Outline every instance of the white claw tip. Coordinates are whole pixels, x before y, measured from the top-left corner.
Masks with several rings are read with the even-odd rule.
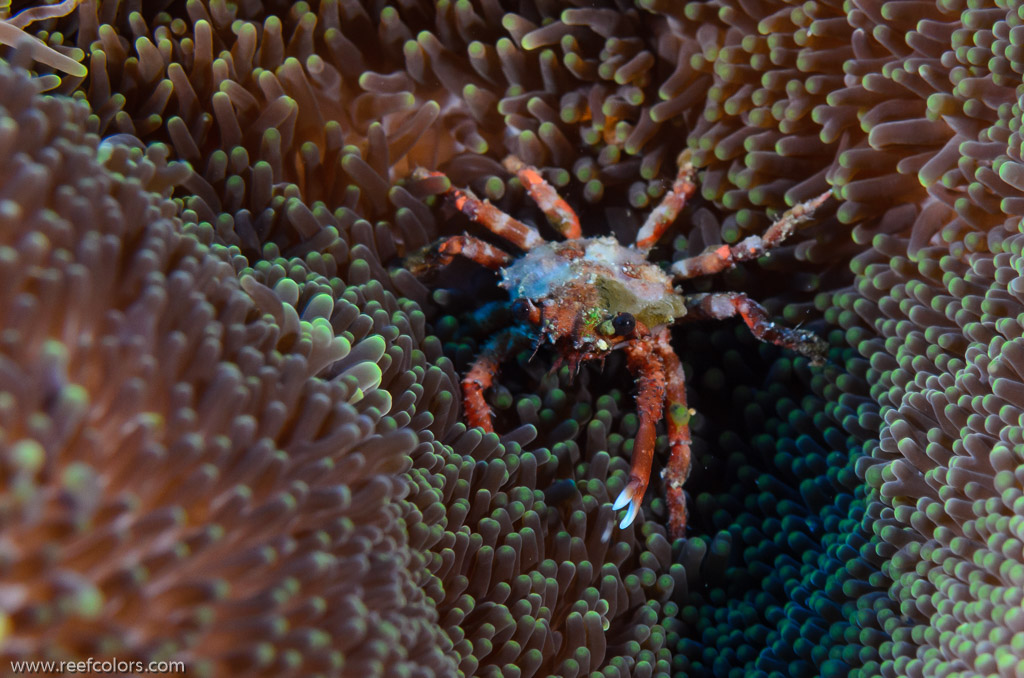
[[[619,525],[620,529],[625,529],[630,526],[635,519],[637,514],[637,504],[631,502],[627,510],[625,515]]]
[[[612,508],[616,511],[626,506],[632,499],[634,493],[631,485],[627,484],[615,501]]]
[[[637,485],[630,481],[618,496],[613,505],[613,510],[618,510],[628,506],[626,513],[619,525],[620,529],[625,529],[634,521],[638,511],[640,500],[636,495]]]

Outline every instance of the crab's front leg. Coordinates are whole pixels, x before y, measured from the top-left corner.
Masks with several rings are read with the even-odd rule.
[[[493,385],[494,379],[497,375],[502,361],[514,352],[530,344],[530,335],[520,328],[513,327],[502,330],[489,339],[462,381],[464,406],[470,427],[479,427],[488,432],[494,431],[492,410],[484,398],[484,392]]]
[[[636,401],[639,418],[639,428],[634,441],[630,474],[627,484],[615,501],[613,511],[629,506],[619,528],[624,529],[632,523],[637,515],[649,482],[656,438],[656,424],[661,419],[665,397],[666,380],[663,362],[654,349],[654,339],[648,335],[629,340],[625,347],[628,367],[635,377],[638,390]]]
[[[636,245],[639,249],[648,250],[654,246],[668,227],[673,223],[684,207],[689,197],[695,193],[697,188],[694,180],[696,171],[693,165],[691,152],[688,148],[680,154],[678,160],[678,173],[671,189],[667,192],[659,205],[650,214],[636,236]]]
[[[669,515],[669,534],[673,539],[685,538],[687,516],[685,495],[682,488],[690,473],[691,461],[691,441],[689,424],[693,411],[688,408],[685,391],[685,374],[681,363],[670,343],[670,334],[667,328],[658,333],[654,347],[663,364],[666,378],[666,419],[670,454],[668,463],[663,472]]]

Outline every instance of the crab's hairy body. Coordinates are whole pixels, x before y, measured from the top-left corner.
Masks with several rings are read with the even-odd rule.
[[[684,318],[724,318],[739,315],[759,339],[795,350],[820,365],[827,345],[810,332],[790,329],[771,322],[765,310],[742,293],[682,294],[673,283],[722,270],[762,255],[780,243],[828,197],[827,193],[788,210],[762,237],[752,236],[735,246],[722,245],[673,264],[670,274],[646,259],[648,251],[678,215],[695,188],[693,167],[685,151],[679,158],[679,172],[670,191],[641,228],[633,246],[622,245],[613,237],[583,237],[576,214],[541,177],[538,171],[515,158],[506,158],[505,167],[515,173],[564,241],[546,242],[534,227],[517,220],[460,188],[446,190],[457,210],[525,251],[518,259],[470,235],[448,237],[410,259],[418,273],[449,262],[456,253],[500,272],[500,285],[508,291],[518,325],[499,331],[487,342],[463,380],[465,408],[470,425],[493,431],[492,412],[484,397],[505,358],[527,342],[552,344],[560,362],[565,361],[573,371],[583,362],[604,358],[611,351],[622,349],[638,386],[637,403],[639,422],[629,479],[612,507],[628,509],[619,527],[626,529],[636,517],[649,480],[656,438],[655,426],[666,410],[670,455],[664,473],[671,534],[675,537],[685,537],[686,505],[682,487],[690,468],[689,418],[694,413],[686,405],[683,366],[671,345],[670,326]],[[443,174],[418,169],[417,179]]]
[[[622,246],[615,238],[608,236],[549,243],[533,248],[501,271],[502,279],[499,284],[506,289],[513,300],[523,299],[543,308],[543,318],[540,328],[542,337],[554,343],[563,338],[575,349],[588,352],[589,356],[614,348],[615,344],[601,329],[604,322],[623,313],[629,314],[649,329],[661,329],[687,313],[683,296],[674,291],[671,278],[659,267],[647,261],[644,253],[635,248]]]

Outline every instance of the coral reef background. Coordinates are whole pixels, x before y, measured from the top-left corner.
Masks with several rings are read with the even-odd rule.
[[[1021,101],[1024,31],[1019,5],[1005,2],[589,2],[450,0],[202,3],[87,0],[65,16],[20,15],[30,4],[0,2],[0,353],[0,654],[9,659],[120,657],[185,660],[192,675],[1018,675],[1024,672],[1024,443]],[[457,379],[487,332],[508,319],[492,277],[467,265],[426,286],[401,267],[404,254],[468,225],[433,198],[444,185],[407,178],[414,165],[436,168],[525,219],[538,216],[498,162],[510,152],[539,167],[584,215],[585,231],[629,238],[668,186],[677,152],[694,149],[702,191],[655,253],[666,262],[764,230],[772,213],[833,186],[835,201],[772,258],[695,285],[749,291],[790,324],[805,323],[831,341],[830,365],[821,370],[754,340],[738,325],[681,326],[673,335],[687,368],[695,434],[690,539],[669,543],[657,487],[637,524],[619,531],[608,500],[624,486],[635,420],[629,376],[616,361],[571,380],[542,354],[511,360],[494,395],[502,437],[462,425]]]

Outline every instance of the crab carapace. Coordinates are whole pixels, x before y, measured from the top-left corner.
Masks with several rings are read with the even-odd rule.
[[[639,420],[629,480],[612,507],[627,510],[619,526],[623,529],[634,521],[649,483],[658,421],[665,417],[670,453],[664,473],[671,536],[685,537],[686,505],[682,487],[690,471],[690,436],[683,367],[671,344],[670,326],[681,319],[723,319],[739,315],[758,339],[794,350],[819,365],[824,362],[827,344],[811,332],[773,324],[764,308],[744,294],[736,292],[685,294],[673,287],[678,281],[720,272],[741,262],[762,257],[784,240],[830,196],[828,192],[787,210],[762,236],[752,235],[735,245],[711,246],[698,255],[675,262],[667,273],[646,256],[695,191],[695,169],[686,150],[679,157],[677,178],[661,202],[649,215],[631,246],[623,246],[613,237],[583,237],[578,216],[536,170],[510,155],[503,165],[518,178],[554,228],[565,238],[548,243],[535,228],[510,216],[465,189],[449,187],[445,193],[460,212],[525,252],[518,259],[497,247],[468,234],[443,238],[417,256],[416,272],[448,264],[458,254],[501,273],[501,285],[510,293],[512,314],[518,325],[501,330],[490,338],[461,382],[468,423],[493,432],[493,415],[483,393],[493,385],[503,359],[530,344],[549,343],[562,361],[574,371],[582,362],[604,359],[611,351],[622,350],[637,384],[636,402]],[[442,173],[418,168],[413,178],[444,177]]]

